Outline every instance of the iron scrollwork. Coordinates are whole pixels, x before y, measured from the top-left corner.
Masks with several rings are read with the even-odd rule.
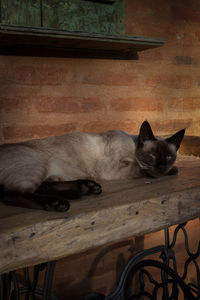
[[[188,235],[185,227],[187,223],[183,223],[176,227],[173,234],[172,242],[170,242],[170,236],[168,227],[164,230],[165,236],[165,245],[163,245],[142,251],[138,253],[133,257],[130,260],[122,273],[120,280],[116,289],[114,292],[107,296],[100,294],[91,294],[86,297],[85,300],[125,300],[144,299],[159,300],[159,299],[166,300],[178,300],[180,296],[184,297],[184,300],[200,300],[200,269],[197,261],[200,257],[200,242],[199,242],[196,253],[192,253],[189,248]],[[184,271],[182,275],[178,274],[175,252],[175,247],[178,234],[181,230],[183,232],[185,241],[185,249],[188,256],[184,264]],[[186,283],[186,280],[190,264],[194,264],[196,272],[196,283],[192,282]],[[159,254],[158,260],[152,259],[145,259],[152,254]]]
[[[58,300],[51,292],[53,277],[55,265],[55,261],[50,262],[34,266],[32,280],[30,279],[29,268],[24,268],[23,280],[21,280],[19,274],[16,274],[16,271],[13,271],[8,274],[4,274],[0,276],[0,300],[20,300],[22,295],[24,298],[22,299],[28,300],[30,299],[33,300],[40,298],[44,300]],[[45,270],[44,283],[43,288],[38,287],[38,282],[40,273]]]

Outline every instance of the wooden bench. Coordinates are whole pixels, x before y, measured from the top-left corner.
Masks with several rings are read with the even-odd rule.
[[[59,259],[66,256],[84,251],[107,243],[111,243],[132,236],[138,236],[163,229],[169,226],[200,217],[200,158],[192,156],[179,156],[177,163],[179,170],[179,176],[164,177],[157,179],[146,178],[129,181],[102,182],[103,191],[102,195],[87,197],[81,200],[71,201],[71,206],[70,210],[64,213],[33,210],[16,207],[6,206],[1,203],[0,208],[0,274],[6,273],[13,270],[27,266],[31,266],[45,262]]]

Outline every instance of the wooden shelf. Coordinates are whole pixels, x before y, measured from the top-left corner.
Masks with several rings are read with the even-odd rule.
[[[53,56],[76,57],[104,58],[123,59],[137,59],[138,55],[137,52],[162,46],[164,43],[163,39],[158,38],[134,36],[118,36],[95,34],[76,32],[69,32],[62,30],[56,30],[21,27],[2,25],[0,25],[0,55],[20,55],[43,56]]]
[[[178,160],[179,176],[168,176],[156,179],[146,178],[129,181],[122,181],[106,182],[102,183],[103,191],[102,195],[96,196],[86,197],[81,200],[71,201],[71,207],[69,211],[63,213],[29,209],[7,206],[0,204],[0,274],[23,267],[34,265],[44,262],[58,259],[69,255],[74,254],[106,244],[118,241],[133,236],[139,236],[196,218],[200,216],[200,183],[199,179],[200,159],[193,156],[183,157]]]

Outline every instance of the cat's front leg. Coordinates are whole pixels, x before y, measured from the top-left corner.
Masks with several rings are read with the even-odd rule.
[[[174,166],[166,173],[166,177],[167,176],[177,175],[178,173],[178,167]]]
[[[82,196],[94,194],[101,194],[102,190],[100,185],[94,181],[90,180],[79,180],[72,182],[43,182],[40,187],[39,186],[33,194],[28,192],[22,193],[15,191],[5,191],[3,185],[0,185],[0,201],[2,201],[8,205],[18,206],[26,208],[38,209],[42,208],[49,211],[58,211],[63,212],[69,209],[70,205],[68,200],[80,199]]]
[[[67,199],[64,198],[59,196],[60,195],[54,195],[44,194],[42,195],[38,193],[35,193],[31,195],[31,199],[43,207],[45,210],[50,211],[55,211],[64,212],[70,209],[70,205]]]
[[[63,197],[67,197],[65,198],[69,200],[75,199],[78,199],[85,195],[98,194],[100,194],[102,191],[101,185],[92,180],[77,180],[75,181],[47,181],[42,183],[40,187],[36,190],[37,193],[44,194],[55,195],[59,195]]]
[[[7,205],[33,209],[42,209],[42,208],[49,211],[59,211],[63,212],[68,210],[70,206],[68,200],[58,195],[45,194],[41,194],[37,192],[31,193],[20,193],[17,191],[5,191],[3,185],[0,185],[0,201],[1,201]]]
[[[65,211],[69,209],[69,204],[68,200],[73,200],[80,199],[82,196],[94,194],[100,194],[102,191],[101,185],[92,180],[78,180],[70,182],[64,181],[51,181],[43,182],[39,188],[36,191],[33,196],[34,200],[41,204],[46,210]]]
[[[45,210],[61,211],[65,211],[69,209],[70,205],[68,200],[80,199],[82,196],[94,194],[100,194],[102,191],[101,185],[92,180],[79,180],[72,182],[65,182],[60,181],[50,182],[43,182],[41,186],[37,189],[33,196],[34,200],[39,203],[43,206]]]

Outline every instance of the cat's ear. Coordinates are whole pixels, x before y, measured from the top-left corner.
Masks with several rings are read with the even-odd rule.
[[[166,139],[167,142],[171,144],[175,145],[176,149],[176,151],[179,149],[180,145],[185,133],[185,129],[183,129],[179,131],[175,134],[169,138]]]
[[[139,144],[143,144],[146,141],[152,141],[156,140],[156,139],[151,128],[150,123],[149,125],[148,121],[144,121],[141,126],[140,129],[139,135],[138,138],[138,142]]]

